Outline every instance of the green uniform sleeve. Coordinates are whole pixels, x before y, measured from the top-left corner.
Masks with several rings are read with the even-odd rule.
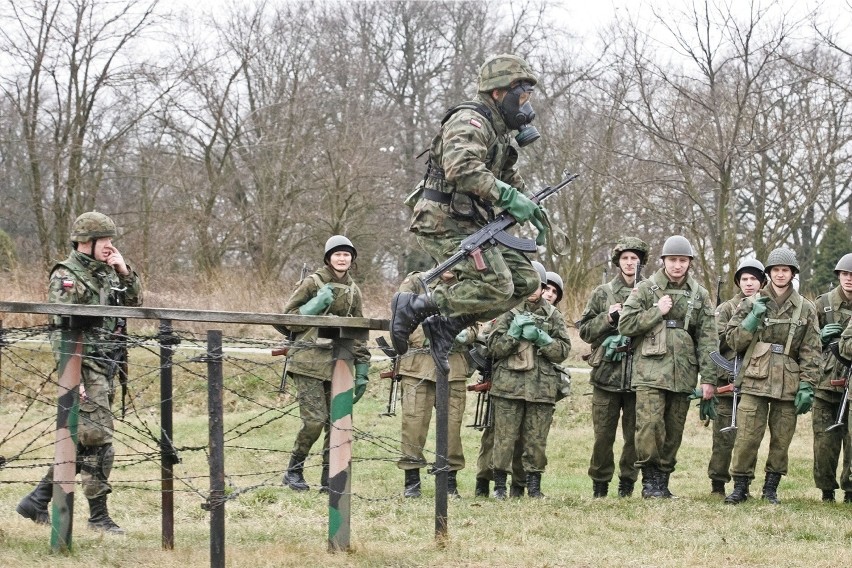
[[[735,353],[744,353],[754,337],[755,333],[759,333],[761,328],[754,332],[748,331],[740,325],[743,319],[751,313],[752,302],[747,299],[739,304],[728,322],[725,331],[725,341]]]
[[[313,278],[308,277],[302,280],[297,286],[284,306],[283,313],[288,314],[299,314],[299,308],[316,295],[318,289]],[[301,333],[310,328],[307,326],[289,326],[286,328],[295,333]]]
[[[142,286],[141,279],[137,273],[128,265],[129,274],[125,276],[119,275],[119,279],[122,286],[126,287],[124,294],[124,303],[123,305],[131,307],[142,306]]]
[[[815,308],[808,313],[805,333],[802,341],[799,347],[798,358],[800,373],[800,380],[806,381],[815,386],[819,384],[822,371],[821,367],[822,355],[822,345],[819,334],[818,321]]]
[[[599,285],[594,291],[577,325],[580,337],[585,342],[591,344],[593,349],[598,347],[603,340],[607,337],[618,333],[618,328],[610,323],[608,319],[608,312],[607,297],[606,292]]]
[[[643,336],[663,320],[663,315],[657,306],[653,305],[655,297],[649,286],[649,280],[645,280],[640,283],[636,292],[631,294],[624,303],[618,325],[618,332],[622,335],[633,337]]]
[[[696,328],[695,343],[698,357],[700,380],[701,384],[707,384],[716,385],[718,378],[715,365],[710,357],[710,353],[720,350],[718,332],[715,316],[709,298],[709,293],[702,287],[703,305],[699,310],[699,316]]]
[[[571,344],[570,339],[563,315],[558,310],[554,309],[549,319],[551,327],[549,334],[554,341],[543,347],[539,348],[539,354],[552,363],[560,363],[567,359],[571,349]]]
[[[497,319],[487,339],[487,348],[490,355],[493,359],[502,359],[511,355],[517,351],[520,341],[507,335],[508,330],[511,323],[514,318],[514,314],[511,311],[504,314]]]

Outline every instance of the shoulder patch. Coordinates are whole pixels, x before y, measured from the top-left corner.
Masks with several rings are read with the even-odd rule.
[[[471,118],[468,123],[476,128],[480,129],[482,126],[481,122],[474,118]]]
[[[61,280],[61,284],[63,289],[73,288],[74,284],[74,280],[68,277],[62,277]]]

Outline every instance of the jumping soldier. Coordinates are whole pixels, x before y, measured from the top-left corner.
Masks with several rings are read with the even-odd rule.
[[[333,364],[331,340],[319,338],[316,327],[288,326],[278,331],[293,331],[296,335],[296,345],[290,348],[288,373],[296,387],[301,425],[295,440],[288,467],[282,483],[296,491],[308,491],[309,487],[303,476],[304,463],[313,445],[324,431],[323,458],[320,486],[320,492],[328,492],[330,425],[330,401]],[[324,266],[300,282],[283,308],[283,313],[309,315],[331,315],[345,317],[363,317],[361,292],[349,273],[357,257],[357,251],[349,239],[341,235],[334,235],[326,241],[324,255]],[[370,354],[363,341],[355,341],[355,382],[353,402],[357,402],[365,392],[369,378]]]
[[[111,356],[119,342],[115,335],[118,319],[104,316],[84,329],[77,454],[77,472],[81,474],[83,490],[90,508],[89,528],[113,534],[124,534],[124,529],[117,525],[108,512],[107,497],[112,490],[109,479],[114,459],[113,437],[114,427],[111,405],[114,397],[114,376],[116,369]],[[117,235],[115,222],[104,214],[93,211],[81,214],[73,224],[71,234],[72,251],[67,259],[55,265],[51,272],[48,293],[48,303],[91,305],[138,306],[142,301],[142,289],[140,277],[130,267],[112,241]],[[49,524],[48,504],[52,496],[53,470],[52,465],[36,488],[17,505],[17,513],[39,524]],[[62,316],[51,316],[51,326],[55,329],[67,325]],[[58,362],[61,354],[58,338],[52,337],[54,355]]]
[[[711,481],[711,494],[723,497],[727,495],[725,485],[731,478],[729,471],[732,452],[737,430],[730,430],[733,410],[733,392],[717,393],[716,416],[713,420],[713,437],[711,455],[708,467],[708,475]],[[758,292],[766,280],[764,265],[756,259],[749,259],[740,263],[734,275],[734,281],[740,291],[733,297],[716,308],[715,316],[720,345],[720,354],[727,359],[734,359],[737,354],[726,344],[725,337],[728,322],[739,304],[746,298],[751,297]],[[731,384],[732,377],[721,369],[717,376],[717,388]]]
[[[786,248],[776,248],[767,256],[766,271],[769,281],[758,293],[740,303],[727,325],[725,341],[734,352],[743,354],[743,364],[740,402],[737,411],[740,418],[732,458],[730,472],[734,481],[734,490],[724,499],[727,504],[738,504],[748,499],[750,482],[754,478],[758,451],[768,423],[770,438],[762,497],[771,503],[778,504],[777,489],[782,475],[788,472],[788,450],[796,428],[797,415],[809,412],[813,403],[815,386],[819,380],[821,351],[815,306],[795,290],[791,282],[800,269],[794,251]]]
[[[414,205],[410,230],[415,233],[419,244],[439,264],[457,251],[462,240],[489,222],[500,209],[507,211],[521,224],[530,222],[539,230],[538,243],[544,244],[547,223],[544,213],[525,193],[525,184],[516,168],[518,151],[511,143],[510,131],[517,130],[516,143],[523,147],[540,136],[531,124],[535,116],[530,101],[537,79],[527,61],[515,55],[503,54],[488,58],[480,69],[477,99],[453,107],[446,113],[439,133],[432,139],[426,175],[406,203]],[[445,360],[458,333],[473,322],[491,320],[517,305],[540,287],[537,273],[522,253],[500,245],[482,253],[488,270],[478,271],[473,258],[468,258],[440,278],[431,290],[418,293],[402,291],[393,296],[390,324],[393,347],[402,356],[408,349],[408,338],[421,322],[437,358]]]
[[[670,475],[674,471],[690,402],[689,396],[694,390],[700,372],[702,385],[702,414],[713,417],[716,371],[708,354],[719,349],[712,306],[708,293],[689,272],[694,256],[692,246],[684,236],[676,235],[665,240],[661,254],[664,266],[646,280],[639,283],[638,288],[624,303],[618,323],[619,334],[630,337],[634,353],[632,385],[636,393],[636,423],[635,440],[638,468],[642,469],[643,481],[642,497],[647,498],[673,498],[669,486]]]
[[[839,280],[839,285],[829,292],[818,297],[815,301],[823,351],[822,373],[815,392],[812,421],[814,462],[813,474],[816,487],[821,490],[823,502],[835,502],[834,492],[838,487],[844,491],[844,503],[852,503],[852,473],[849,468],[852,463],[852,450],[850,446],[850,430],[848,424],[848,406],[840,416],[840,410],[845,388],[846,366],[839,361],[827,347],[832,341],[836,341],[852,318],[852,254],[846,254],[838,262],[834,271]],[[843,455],[839,486],[836,477],[841,451]],[[830,428],[839,421],[839,426]]]
[[[635,237],[620,238],[612,250],[611,261],[619,273],[609,282],[595,288],[577,325],[581,339],[591,344],[592,352],[588,360],[591,366],[592,400],[592,419],[594,441],[588,474],[592,480],[594,498],[606,497],[615,469],[613,448],[620,420],[623,442],[619,464],[618,495],[623,498],[632,495],[638,472],[635,464],[637,460],[634,441],[636,406],[636,395],[631,389],[631,379],[627,374],[627,358],[619,347],[630,348],[624,336],[618,335],[618,324],[623,305],[636,284],[637,265],[646,263],[649,250],[648,244]]]

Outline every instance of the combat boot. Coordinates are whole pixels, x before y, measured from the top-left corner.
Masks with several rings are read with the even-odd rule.
[[[509,498],[522,498],[525,493],[525,486],[513,482],[510,484],[509,491]]]
[[[845,491],[844,494],[844,503],[852,503],[852,491]]]
[[[503,471],[499,471],[495,470],[493,473],[494,485],[494,491],[493,495],[495,499],[501,500],[505,500],[507,498],[506,487],[507,476],[507,472]]]
[[[593,498],[605,498],[608,494],[608,489],[609,483],[601,481],[593,481]]]
[[[632,496],[634,489],[635,481],[631,479],[627,478],[620,478],[618,486],[618,496],[624,498]]]
[[[719,495],[725,498],[726,494],[725,482],[718,480],[711,480],[711,495]]]
[[[750,479],[746,476],[733,476],[734,486],[732,493],[726,496],[724,500],[725,504],[738,504],[746,501],[749,497],[749,489]]]
[[[455,342],[456,336],[464,329],[473,323],[476,319],[470,316],[449,318],[442,316],[431,316],[421,323],[424,334],[429,341],[432,358],[445,377],[449,374],[449,354]]]
[[[822,490],[822,499],[820,499],[824,502],[831,502],[831,503],[835,502],[835,494],[834,490]]]
[[[533,472],[531,473],[527,473],[527,493],[530,498],[535,498],[539,499],[547,497],[541,492],[541,472]]]
[[[22,516],[31,520],[37,524],[50,524],[50,519],[48,509],[48,505],[52,497],[53,487],[52,480],[45,476],[33,490],[20,501],[16,508],[16,512]]]
[[[678,498],[669,490],[669,483],[671,472],[664,472],[657,470],[658,482],[658,486],[662,494],[662,497],[668,499],[674,499]]]
[[[117,535],[122,535],[126,532],[112,520],[109,514],[107,506],[107,494],[88,500],[90,512],[90,517],[88,520],[88,525],[89,529],[96,530]]]
[[[777,505],[781,503],[777,495],[777,489],[781,478],[781,474],[776,472],[766,472],[765,482],[762,491],[762,498],[765,499],[771,503]]]
[[[449,471],[447,475],[447,488],[448,496],[458,499],[462,498],[457,487],[457,471]]]
[[[405,470],[404,487],[404,498],[421,498],[421,482],[419,469],[409,469]]]
[[[319,492],[325,494],[329,493],[329,463],[324,463],[322,467]]]
[[[475,497],[488,497],[490,490],[490,480],[483,478],[476,478],[475,493]]]
[[[428,294],[416,294],[409,292],[397,292],[393,297],[391,306],[390,327],[391,343],[398,356],[404,355],[408,349],[408,339],[415,329],[428,317],[439,314],[438,308]]]
[[[306,460],[306,456],[293,453],[291,457],[288,467],[283,479],[283,484],[295,491],[308,491],[309,487],[303,476],[304,461]]]
[[[642,467],[642,497],[646,499],[653,498],[663,498],[663,493],[659,485],[658,473],[655,467],[651,466]]]

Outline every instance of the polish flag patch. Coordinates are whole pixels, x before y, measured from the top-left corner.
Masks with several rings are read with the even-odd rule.
[[[71,288],[74,286],[74,282],[72,279],[68,278],[63,278],[61,282],[63,289],[66,289]]]
[[[481,129],[482,125],[479,121],[474,118],[471,118],[469,121],[470,125],[471,125],[479,129],[480,127]]]

